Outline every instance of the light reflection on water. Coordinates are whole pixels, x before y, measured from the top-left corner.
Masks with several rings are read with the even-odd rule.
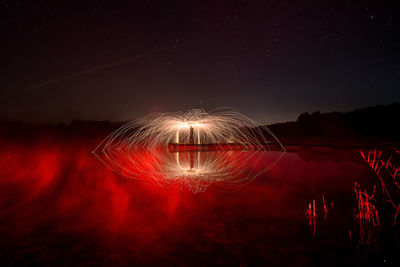
[[[276,154],[269,152],[256,155],[257,160],[240,153],[223,154],[224,161],[235,157],[240,168],[228,173],[245,173],[244,177],[262,172],[257,179],[241,180],[237,184],[247,184],[232,190],[219,190],[218,182],[213,182],[203,193],[194,194],[179,184],[167,182],[167,186],[160,186],[141,180],[128,179],[109,169],[90,153],[92,147],[82,142],[62,142],[45,145],[36,144],[28,146],[13,144],[3,145],[0,151],[0,234],[3,238],[0,243],[1,255],[0,262],[4,264],[48,263],[60,265],[81,264],[161,264],[167,262],[173,264],[188,264],[194,261],[200,264],[256,264],[260,262],[276,264],[316,263],[333,260],[337,262],[355,261],[356,257],[350,253],[345,235],[353,224],[353,189],[354,181],[367,184],[376,178],[368,176],[368,168],[350,152],[341,152],[341,154],[285,153],[276,165],[265,172],[265,167],[276,159]],[[330,246],[329,253],[321,249],[307,230],[304,211],[306,203],[314,198],[319,202],[322,192],[328,202],[334,202],[334,209],[329,212],[328,223],[317,225],[317,243]],[[186,152],[179,155],[179,167],[187,170],[199,168],[205,162]],[[211,155],[209,160],[218,162],[219,157]],[[176,158],[176,154],[169,153],[167,157]],[[177,178],[171,174],[171,179]]]
[[[249,183],[275,165],[283,155],[283,151],[274,151],[276,152],[261,150],[257,151],[239,150],[201,151],[197,150],[187,151],[170,151],[164,148],[150,150],[146,149],[140,149],[125,151],[124,150],[112,151],[106,154],[96,154],[103,163],[118,173],[131,178],[140,179],[163,186],[178,184],[194,193],[203,192],[212,184],[216,186],[223,187],[241,186]]]

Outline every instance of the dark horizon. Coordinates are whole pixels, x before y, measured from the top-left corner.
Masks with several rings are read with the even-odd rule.
[[[341,111],[337,110],[333,110],[324,112],[320,110],[309,110],[303,111],[299,113],[292,119],[284,121],[280,121],[269,123],[265,123],[258,121],[254,120],[261,125],[269,125],[284,124],[298,121],[300,116],[306,114],[310,115],[314,114],[318,114],[322,115],[339,113],[340,114],[346,114],[355,112],[360,111],[377,108],[382,108],[386,109],[386,108],[400,105],[400,101],[387,104],[380,104],[372,106],[369,106],[354,108],[350,110]],[[69,124],[75,122],[105,122],[113,124],[124,124],[130,121],[140,119],[140,117],[134,117],[130,120],[117,120],[101,119],[97,120],[93,119],[85,119],[77,118],[65,121],[42,121],[24,120],[13,117],[3,118],[0,117],[0,123],[14,122],[18,122],[26,124],[41,125],[48,125]],[[188,110],[177,110],[175,111],[166,111],[170,113],[183,111],[184,112]],[[243,114],[247,116],[249,114]]]
[[[296,149],[305,148],[310,146],[352,149],[378,147],[391,150],[392,149],[398,150],[400,143],[400,128],[396,126],[397,114],[400,114],[400,103],[394,103],[390,105],[380,105],[361,109],[357,109],[347,112],[334,112],[322,113],[318,111],[312,112],[304,112],[298,115],[297,120],[266,125],[256,123],[255,130],[266,126],[276,136],[277,136],[284,147],[286,146],[292,150],[295,145]],[[6,140],[18,140],[21,142],[32,140],[40,140],[44,135],[51,140],[84,139],[88,140],[92,139],[97,140],[105,137],[118,129],[120,129],[133,122],[121,121],[113,121],[105,120],[101,121],[91,120],[73,120],[68,123],[52,124],[47,123],[43,124],[23,121],[11,120],[0,121],[0,137]],[[276,141],[271,143],[277,145]]]

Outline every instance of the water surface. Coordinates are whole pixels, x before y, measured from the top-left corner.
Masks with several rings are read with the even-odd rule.
[[[58,265],[87,264],[113,265],[153,264],[206,265],[211,264],[234,265],[280,264],[287,265],[335,265],[341,263],[380,263],[384,259],[390,260],[394,253],[389,250],[368,256],[361,255],[357,248],[357,223],[354,219],[355,198],[353,190],[355,181],[371,189],[376,180],[357,154],[351,151],[285,153],[279,161],[266,172],[239,186],[224,188],[211,184],[202,192],[194,193],[182,184],[170,184],[161,186],[148,182],[144,176],[139,180],[124,177],[107,167],[91,153],[94,146],[83,141],[72,141],[65,142],[37,142],[33,144],[3,144],[0,153],[0,234],[1,264],[54,264]],[[305,214],[306,207],[311,200],[316,200],[317,214],[315,237],[309,226]],[[322,193],[329,211],[327,219],[323,220]],[[349,230],[354,232],[351,241],[349,237]]]

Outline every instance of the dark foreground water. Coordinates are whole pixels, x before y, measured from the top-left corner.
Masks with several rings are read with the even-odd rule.
[[[399,245],[395,230],[383,221],[382,234],[370,244],[360,244],[359,225],[353,216],[356,205],[354,190],[355,181],[370,191],[377,180],[358,154],[351,151],[286,153],[270,170],[251,181],[221,190],[220,186],[208,185],[204,192],[194,193],[182,184],[158,186],[143,179],[138,181],[121,176],[109,169],[92,154],[93,145],[83,141],[45,142],[29,144],[4,143],[0,149],[0,265],[29,265],[33,264],[66,266],[91,264],[108,266],[123,265],[249,265],[324,265],[335,266],[342,264],[357,266],[374,265],[395,265],[399,252]],[[315,199],[316,205],[315,236],[305,215],[306,208]],[[322,193],[328,210],[326,220],[323,212]]]

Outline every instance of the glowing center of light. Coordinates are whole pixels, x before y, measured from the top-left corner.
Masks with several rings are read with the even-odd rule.
[[[191,121],[188,121],[190,122],[181,122],[177,124],[177,128],[182,128],[199,127],[204,127],[204,124],[194,121],[195,122]]]
[[[160,185],[174,183],[185,184],[191,190],[197,192],[204,191],[209,184],[224,181],[230,183],[240,184],[252,179],[259,174],[253,173],[256,168],[248,168],[248,164],[255,165],[262,158],[260,153],[269,149],[270,144],[278,145],[284,153],[284,149],[279,141],[268,128],[255,122],[249,118],[232,109],[219,109],[209,112],[199,109],[194,109],[186,112],[168,113],[155,113],[126,124],[106,138],[95,150],[101,153],[99,158],[111,168],[128,177],[149,179]]]
[[[186,131],[189,130],[192,132],[189,132],[189,138],[191,137],[193,138],[192,142],[194,142],[191,144],[199,144],[201,143],[200,138],[200,128],[204,128],[205,126],[205,124],[195,121],[187,121],[183,122],[179,122],[176,127],[177,127],[175,141],[178,145],[180,142],[180,136],[181,130],[185,129]],[[197,141],[198,142],[195,142],[194,137],[194,131],[196,131]],[[187,132],[185,136],[187,137],[188,133]]]

